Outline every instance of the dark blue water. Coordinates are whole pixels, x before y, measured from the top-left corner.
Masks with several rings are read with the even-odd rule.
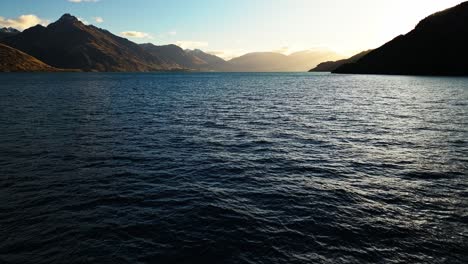
[[[334,263],[468,263],[468,78],[448,78],[290,74],[0,74],[0,263]]]

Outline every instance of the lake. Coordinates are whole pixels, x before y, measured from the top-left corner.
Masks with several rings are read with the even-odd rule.
[[[61,73],[55,74],[0,74],[0,263],[334,263],[468,263],[468,78],[381,76],[291,73],[167,73],[149,74],[91,73]]]

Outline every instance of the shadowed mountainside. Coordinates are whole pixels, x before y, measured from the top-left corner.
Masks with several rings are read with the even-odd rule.
[[[87,71],[141,71],[139,72],[178,69],[182,68],[174,63],[165,62],[161,59],[155,56],[151,56],[138,45],[126,39],[114,35],[107,31],[91,25],[89,26],[85,25],[75,17],[65,13],[57,22],[53,23],[46,27],[40,25],[30,28],[19,34],[5,38],[1,41],[10,46],[36,57],[54,67],[69,69],[81,69]]]
[[[335,70],[344,64],[353,63],[357,62],[360,59],[371,52],[373,50],[368,50],[359,53],[347,59],[340,60],[336,61],[329,61],[321,63],[316,67],[315,68],[310,70],[309,72],[331,72]]]
[[[365,56],[355,63],[346,64],[336,69],[333,73],[372,74],[390,74],[413,75],[468,75],[468,2],[464,2],[454,7],[437,13],[426,18],[419,23],[414,30],[405,35],[401,35]]]
[[[23,52],[0,43],[0,72],[53,72],[62,71],[62,70],[52,67],[33,57]]]

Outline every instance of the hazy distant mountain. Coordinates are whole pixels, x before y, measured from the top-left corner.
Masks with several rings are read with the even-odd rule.
[[[231,59],[226,65],[223,65],[221,69],[226,71],[263,72],[267,72],[282,71],[283,67],[282,68],[283,62],[287,60],[287,56],[282,54],[270,52],[258,52],[254,53],[249,53],[239,57]]]
[[[57,21],[46,27],[39,25],[28,29],[19,34],[3,39],[2,42],[10,46],[36,57],[54,67],[70,69],[81,69],[87,71],[151,71],[175,69],[181,69],[179,65],[165,62],[156,56],[150,55],[140,46],[126,39],[116,36],[105,30],[100,29],[92,25],[88,26],[79,21],[76,17],[66,14]]]
[[[0,28],[0,39],[2,39],[6,37],[13,36],[18,34],[22,32],[10,27],[9,28],[3,27],[5,28]]]
[[[310,72],[331,72],[335,70],[339,67],[345,64],[358,62],[357,61],[360,59],[372,51],[373,50],[368,50],[357,54],[347,59],[340,60],[336,61],[329,61],[321,63],[316,67],[315,68],[310,70]]]
[[[60,71],[60,70],[50,66],[35,58],[18,50],[2,44],[0,44],[0,72],[34,72],[38,71],[43,72],[47,72]]]
[[[160,58],[165,62],[170,63],[175,63],[179,65],[184,68],[192,70],[201,71],[219,71],[221,66],[226,62],[222,59],[214,55],[209,54],[197,49],[198,50],[184,50],[178,46],[172,44],[170,45],[157,46],[150,43],[145,44],[139,44],[143,49],[149,53]]]
[[[425,75],[468,75],[468,1],[461,4],[441,12],[436,13],[426,18],[419,23],[414,30],[405,35],[401,35],[365,56],[356,63],[346,64],[333,71],[339,73],[384,74]]]
[[[209,67],[209,63],[190,53],[175,45],[171,45],[157,46],[150,43],[145,44],[139,44],[143,49],[154,56],[158,57],[163,61],[168,64],[175,63],[185,68],[194,70],[198,70]]]
[[[326,50],[309,50],[307,51],[302,51],[294,53],[288,56],[288,61],[289,63],[286,69],[288,71],[298,71],[305,72],[315,65],[317,65],[322,62],[328,60],[335,60],[344,58],[342,55],[339,55],[334,52]]]
[[[294,53],[288,56],[283,54],[272,52],[262,52],[250,53],[233,59],[229,61],[220,68],[224,71],[241,72],[304,72],[309,70],[312,65],[316,65],[322,61],[341,58],[340,56],[335,53],[328,51],[320,51],[303,51]]]
[[[199,49],[194,49],[196,50],[185,50],[187,53],[193,56],[195,56],[204,61],[211,67],[215,67],[214,68],[227,62],[223,59],[217,56],[210,54],[206,53],[203,51]]]

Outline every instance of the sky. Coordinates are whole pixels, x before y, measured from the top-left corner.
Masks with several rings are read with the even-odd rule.
[[[433,13],[460,4],[463,0],[271,0],[92,0],[0,0],[0,26],[12,26],[21,30],[36,24],[47,24],[56,20],[64,13],[70,13],[86,23],[95,25],[139,43],[151,42],[157,45],[174,44],[191,49],[198,48],[228,59],[253,51],[274,51],[288,54],[296,51],[314,49],[329,49],[345,56],[350,56],[363,50],[376,48],[400,34],[404,34],[413,29],[420,20]]]

